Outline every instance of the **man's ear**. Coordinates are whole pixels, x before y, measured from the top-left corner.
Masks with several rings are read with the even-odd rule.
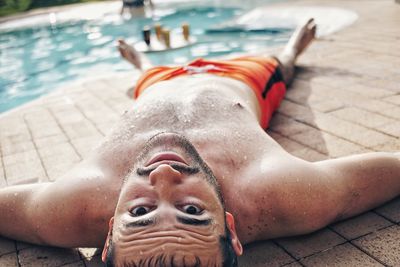
[[[232,214],[228,212],[225,212],[227,227],[230,232],[232,245],[237,256],[238,256],[242,255],[243,251],[242,245],[241,244],[239,240],[236,232],[234,218]]]
[[[113,218],[112,216],[109,222],[109,228],[107,236],[103,250],[102,255],[102,261],[105,262],[108,250],[109,250],[110,242],[110,241],[112,237],[112,232],[114,220],[114,216]]]

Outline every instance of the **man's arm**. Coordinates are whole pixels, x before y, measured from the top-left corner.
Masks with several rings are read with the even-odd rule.
[[[247,224],[252,225],[257,225],[261,222],[265,222],[260,235],[255,239],[264,239],[308,233],[319,229],[329,224],[361,213],[375,207],[400,195],[400,155],[392,153],[370,153],[316,162],[309,162],[290,156],[284,156],[266,160],[270,166],[265,169],[264,180],[248,184],[258,184],[249,191],[248,195],[253,196],[252,201],[248,201],[251,211],[252,218]],[[249,237],[250,242],[256,240]],[[266,200],[260,202],[260,198]]]
[[[301,234],[316,230],[336,221],[351,217],[373,208],[400,195],[400,162],[398,154],[377,152],[351,156],[311,163],[307,162],[294,164],[298,164],[298,181],[286,190],[287,197],[293,196],[292,201],[281,199],[283,222],[289,234]]]
[[[379,205],[400,195],[400,153],[389,153],[377,152],[346,157],[337,159],[334,159],[313,163],[324,172],[329,179],[335,180],[341,191],[337,193],[337,197],[344,196],[338,202],[340,205],[340,211],[335,219],[340,220],[356,215]]]
[[[53,183],[46,183],[14,186],[0,189],[0,235],[11,238],[37,244],[65,247],[88,246],[101,246],[105,239],[107,232],[107,219],[113,215],[113,202],[117,201],[113,196],[111,187],[103,177],[87,170],[83,172],[78,170],[70,173]]]

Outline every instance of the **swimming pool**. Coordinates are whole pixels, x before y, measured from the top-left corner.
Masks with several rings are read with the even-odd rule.
[[[223,7],[187,7],[150,18],[125,20],[116,14],[104,16],[100,19],[73,21],[16,30],[0,31],[0,112],[6,111],[36,98],[53,90],[68,81],[106,72],[131,70],[132,66],[121,59],[115,47],[115,40],[120,37],[125,38],[131,44],[141,40],[141,29],[146,25],[152,25],[156,22],[178,31],[182,22],[189,22],[191,29],[191,34],[197,38],[198,42],[192,46],[172,51],[147,54],[154,64],[167,64],[182,63],[197,57],[203,57],[218,56],[234,52],[247,51],[253,51],[259,48],[286,42],[289,35],[288,31],[261,32],[251,33],[240,32],[230,33],[209,33],[205,31],[213,26],[228,20],[243,13],[242,9]]]

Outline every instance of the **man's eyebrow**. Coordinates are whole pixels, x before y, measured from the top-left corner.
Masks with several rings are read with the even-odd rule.
[[[155,223],[155,219],[154,218],[151,218],[147,219],[143,219],[136,221],[130,222],[126,224],[125,223],[125,227],[141,227],[150,225]]]
[[[212,220],[210,219],[201,220],[193,218],[187,217],[185,217],[177,216],[177,219],[180,223],[189,225],[202,226],[206,226],[211,224]]]

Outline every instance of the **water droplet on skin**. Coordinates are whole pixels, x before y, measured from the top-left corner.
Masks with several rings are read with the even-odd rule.
[[[143,255],[143,251],[141,249],[139,252],[140,255]]]
[[[18,193],[14,193],[14,196],[18,196]]]
[[[247,156],[246,155],[242,158],[245,160],[247,160]]]
[[[182,242],[182,238],[180,236],[178,239],[178,242]]]

